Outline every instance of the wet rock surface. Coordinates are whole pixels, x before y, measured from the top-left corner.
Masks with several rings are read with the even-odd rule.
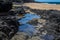
[[[41,19],[46,20],[45,25],[44,23],[42,29],[44,30],[43,33],[46,29],[47,33],[47,34],[53,35],[55,37],[54,40],[57,40],[58,40],[60,35],[60,25],[59,27],[60,21],[60,11],[54,10],[42,10],[32,9],[34,10],[30,10],[35,13],[36,13],[36,14],[41,16]],[[40,31],[41,30],[40,32],[42,31],[40,27]],[[50,40],[52,40],[51,38]],[[45,33],[46,33],[46,32],[45,31]],[[57,39],[57,38],[58,38],[58,39]]]
[[[43,10],[35,9],[31,9],[29,10],[37,15],[40,15],[42,17],[40,19],[33,21],[35,20],[33,20],[27,23],[34,25],[35,29],[39,30],[38,31],[37,34],[30,37],[25,34],[26,33],[19,32],[14,36],[15,37],[11,39],[13,40],[59,40],[60,36],[60,24],[59,26],[60,22],[60,11],[54,10]],[[47,38],[48,36],[48,39]]]

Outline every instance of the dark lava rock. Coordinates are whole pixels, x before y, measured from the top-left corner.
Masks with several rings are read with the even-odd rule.
[[[36,14],[41,16],[42,19],[46,20],[46,26],[45,24],[46,28],[46,31],[47,29],[48,33],[52,34],[53,32],[54,35],[58,35],[54,37],[58,38],[57,37],[58,36],[60,36],[60,11],[56,10],[44,10],[34,9],[30,9],[30,11],[36,13]],[[49,32],[52,31],[52,33]],[[58,39],[58,40],[59,40],[60,39]]]

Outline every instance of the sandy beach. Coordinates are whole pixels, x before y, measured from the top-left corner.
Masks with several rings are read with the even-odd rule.
[[[54,4],[50,4],[44,3],[46,4],[42,3],[25,3],[24,5],[29,7],[33,9],[37,9],[46,10],[44,9],[49,10],[51,9],[56,10],[60,10],[60,5],[56,4],[58,5]]]

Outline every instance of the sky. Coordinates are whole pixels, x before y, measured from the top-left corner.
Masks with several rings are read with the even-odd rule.
[[[36,0],[34,1],[41,2],[60,2],[60,0]]]

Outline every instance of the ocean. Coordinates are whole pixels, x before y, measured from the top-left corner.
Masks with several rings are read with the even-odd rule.
[[[54,4],[60,4],[60,2],[34,2],[37,3],[43,3]]]
[[[41,2],[43,3],[54,4],[60,4],[60,2]]]
[[[60,0],[33,0],[38,3],[43,3],[54,4],[60,4]]]

